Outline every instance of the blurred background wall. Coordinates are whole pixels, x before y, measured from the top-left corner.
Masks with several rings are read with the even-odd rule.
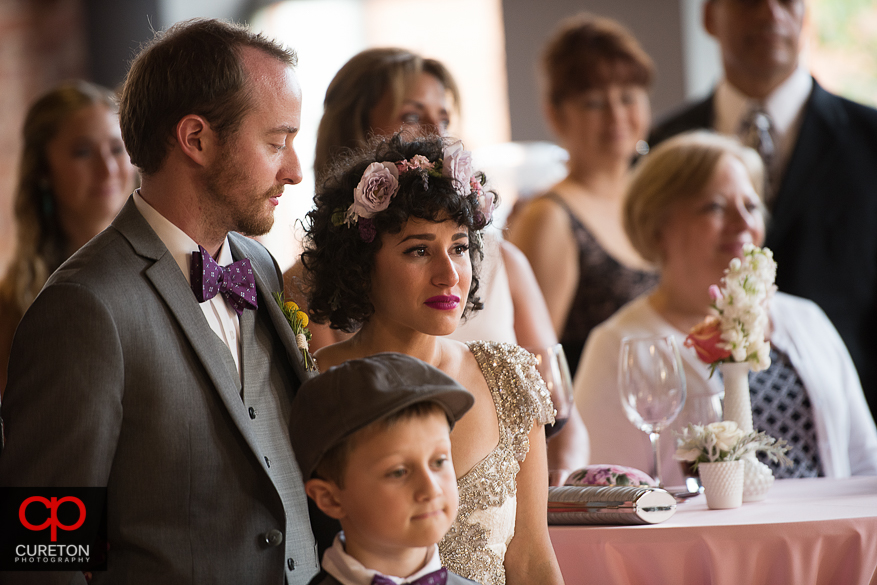
[[[463,118],[452,122],[452,130],[488,159],[492,147],[505,161],[511,157],[502,144],[552,140],[541,111],[537,65],[542,46],[560,19],[584,10],[618,19],[632,30],[656,62],[657,78],[652,97],[656,118],[689,99],[705,94],[720,76],[719,51],[700,26],[701,0],[288,0],[282,3],[265,0],[0,0],[0,261],[0,272],[4,271],[13,246],[12,202],[17,170],[21,125],[28,105],[35,97],[61,80],[79,76],[113,88],[120,85],[137,47],[157,30],[183,19],[199,16],[242,20],[299,50],[299,72],[304,90],[303,127],[298,147],[305,169],[312,163],[312,135],[316,129],[325,87],[340,65],[358,51],[371,46],[401,45],[445,61],[462,87]],[[872,105],[877,99],[877,5],[871,0],[808,0],[809,28],[805,58],[825,86]],[[313,186],[308,177],[303,185],[291,188],[291,197],[284,197],[277,225],[265,242],[285,267],[296,252],[294,241],[295,222],[308,208]]]

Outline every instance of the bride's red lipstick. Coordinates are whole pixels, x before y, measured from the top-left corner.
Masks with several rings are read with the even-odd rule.
[[[460,297],[453,295],[440,295],[429,298],[423,303],[434,309],[441,310],[453,310],[457,308],[460,302]]]

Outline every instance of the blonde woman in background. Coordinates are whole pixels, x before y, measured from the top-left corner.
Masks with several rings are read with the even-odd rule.
[[[621,338],[674,335],[680,344],[692,327],[701,322],[710,310],[709,286],[719,282],[732,259],[742,257],[744,244],[763,245],[765,233],[765,214],[762,200],[764,168],[759,154],[731,138],[702,131],[678,136],[663,142],[639,163],[625,199],[624,227],[637,251],[660,267],[660,281],[654,290],[632,301],[591,332],[575,382],[576,403],[590,431],[595,462],[628,465],[652,473],[652,447],[647,436],[627,420],[618,395],[617,376]],[[781,467],[768,461],[776,477],[841,477],[877,474],[877,431],[848,351],[831,322],[814,302],[778,292],[770,301],[768,334],[771,345],[771,364],[765,371],[749,373],[754,428],[790,442],[793,466]],[[721,416],[720,397],[723,389],[719,374],[713,375],[691,348],[681,348],[687,388],[686,406],[670,428],[679,431],[688,421],[704,422],[704,418]],[[676,447],[669,431],[660,443],[664,481],[669,486],[683,485],[682,467],[672,459]]]
[[[115,98],[109,90],[84,81],[71,81],[58,86],[39,98],[28,111],[23,128],[23,149],[14,205],[17,238],[15,254],[0,286],[0,395],[5,388],[9,354],[15,330],[21,318],[48,278],[69,256],[110,224],[135,186],[136,174],[122,141]]]

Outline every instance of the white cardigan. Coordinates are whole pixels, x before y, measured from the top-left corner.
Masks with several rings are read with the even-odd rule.
[[[770,314],[772,325],[771,343],[780,351],[786,353],[801,379],[812,404],[820,456],[824,473],[829,477],[847,477],[851,475],[877,475],[877,431],[850,356],[840,337],[821,309],[811,301],[777,292],[771,303]],[[688,397],[684,409],[673,426],[677,430],[693,420],[691,408],[718,398],[723,390],[718,375],[709,378],[709,366],[700,361],[693,350],[682,345],[687,334],[676,329],[651,307],[646,294],[628,303],[608,320],[593,330],[588,339],[575,380],[575,402],[589,432],[592,463],[610,463],[631,466],[653,474],[651,447],[647,435],[633,426],[625,416],[617,389],[619,354],[621,339],[628,336],[654,336],[675,335],[683,358]],[[675,440],[671,428],[662,433],[660,441],[664,483],[669,486],[681,485],[683,481],[681,465],[673,459]]]

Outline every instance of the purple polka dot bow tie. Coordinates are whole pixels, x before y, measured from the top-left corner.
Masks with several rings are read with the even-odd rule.
[[[220,266],[203,247],[199,246],[199,252],[193,252],[190,272],[192,289],[199,303],[205,302],[213,298],[217,294],[221,294],[236,312],[240,316],[245,309],[254,309],[258,308],[255,281],[250,259],[243,259],[232,263],[227,266]]]
[[[406,582],[411,585],[446,585],[448,572],[446,568],[442,568],[438,570],[422,576],[414,581]],[[376,574],[372,581],[372,585],[397,585],[394,581],[380,574]]]

